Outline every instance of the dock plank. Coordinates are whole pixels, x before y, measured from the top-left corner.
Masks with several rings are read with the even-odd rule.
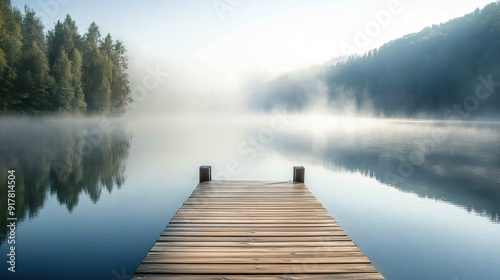
[[[383,280],[384,278],[380,273],[347,273],[345,274],[323,274],[295,275],[286,275],[288,274],[280,275],[187,275],[173,274],[169,275],[159,274],[140,275],[133,278],[137,280],[161,280],[168,279],[191,280],[329,280],[333,279],[340,280]]]
[[[288,182],[228,181],[201,182],[174,216],[157,241],[138,267],[133,279],[181,279],[185,280],[204,279],[233,280],[248,279],[253,280],[350,279],[379,280],[384,278],[303,183]]]

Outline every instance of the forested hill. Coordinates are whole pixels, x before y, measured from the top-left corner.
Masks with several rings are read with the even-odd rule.
[[[250,105],[254,108],[267,110],[279,106],[292,110],[302,110],[323,95],[331,107],[340,109],[348,104],[361,111],[367,108],[385,116],[400,116],[413,117],[422,114],[435,117],[442,117],[448,110],[465,112],[464,117],[500,116],[500,3],[492,3],[482,9],[440,25],[425,28],[421,32],[409,35],[391,42],[362,56],[352,57],[346,61],[332,66],[322,66],[320,71],[292,73],[283,76],[267,84],[253,89]]]
[[[92,23],[85,34],[79,34],[77,25],[68,14],[64,21],[59,21],[45,34],[42,22],[32,9],[25,7],[23,13],[11,6],[10,0],[0,0],[0,113],[15,113],[38,114],[53,113],[115,115],[123,113],[130,102],[130,91],[127,73],[127,60],[125,47],[121,41],[114,41],[110,34],[102,38],[97,24]]]

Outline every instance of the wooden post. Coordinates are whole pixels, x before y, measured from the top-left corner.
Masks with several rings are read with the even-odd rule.
[[[305,177],[305,168],[302,166],[294,166],[293,171],[293,182],[295,182],[304,183]]]
[[[211,166],[200,166],[199,171],[199,180],[200,184],[202,182],[211,181]]]

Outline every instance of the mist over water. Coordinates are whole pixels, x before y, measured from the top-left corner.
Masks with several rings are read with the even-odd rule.
[[[15,168],[18,176],[19,262],[35,269],[19,271],[20,278],[35,278],[42,273],[54,279],[75,279],[75,270],[79,270],[80,279],[112,278],[123,271],[131,275],[171,218],[198,183],[198,166],[212,165],[213,179],[289,181],[293,165],[305,165],[307,186],[382,273],[389,279],[452,279],[458,275],[470,279],[491,279],[491,275],[500,275],[498,268],[484,263],[484,259],[500,259],[500,248],[494,240],[500,233],[500,124],[496,122],[472,122],[383,118],[369,108],[361,111],[347,105],[336,108],[327,102],[325,89],[320,83],[311,85],[310,89],[317,98],[299,111],[279,107],[265,113],[249,106],[253,88],[271,76],[254,72],[231,76],[224,75],[197,61],[180,65],[170,63],[145,61],[136,64],[131,72],[131,89],[144,85],[144,79],[156,73],[161,78],[137,96],[128,113],[119,118],[4,118],[0,120],[0,180],[4,180],[8,168]],[[1,255],[7,254],[8,246],[4,230],[0,251]],[[65,259],[68,263],[62,268],[52,259]],[[53,250],[54,246],[64,248],[72,245],[73,251]],[[0,217],[8,215],[2,207]]]
[[[500,271],[481,262],[485,257],[500,259],[496,243],[487,242],[500,234],[500,148],[500,125],[495,122],[458,123],[433,121],[395,120],[334,114],[330,111],[314,110],[302,113],[289,113],[279,110],[267,113],[258,113],[242,109],[241,99],[226,99],[224,93],[217,97],[220,103],[216,106],[207,101],[207,107],[194,98],[186,110],[169,111],[143,106],[163,98],[168,103],[169,96],[181,94],[182,87],[173,92],[170,84],[155,91],[129,114],[117,119],[86,118],[4,119],[0,120],[0,165],[2,169],[16,168],[19,180],[20,226],[19,231],[19,262],[60,279],[73,277],[76,264],[80,267],[83,260],[90,269],[81,273],[82,279],[110,277],[123,268],[131,275],[143,257],[170,219],[197,184],[199,165],[212,165],[213,179],[235,180],[239,179],[285,181],[291,180],[291,166],[306,165],[306,182],[313,192],[384,275],[390,279],[433,279],[437,274],[441,280],[463,274],[478,279],[491,279],[490,275],[500,275]],[[73,248],[81,254],[51,249],[54,242],[63,247],[72,244],[90,244],[102,256],[96,259],[83,245]],[[40,260],[40,255],[67,259],[70,263],[62,269],[52,262]],[[406,266],[414,258],[421,259],[419,269]],[[203,91],[191,85],[185,86],[203,97]],[[448,250],[454,250],[457,258],[446,260]],[[410,241],[403,238],[408,231],[415,232]],[[53,230],[65,233],[63,240],[53,234]],[[40,230],[41,224],[50,224],[53,229]],[[98,240],[90,232],[105,232]],[[188,98],[181,97],[171,102],[188,102]],[[6,253],[7,243],[3,242],[0,253]],[[444,232],[455,232],[451,241]],[[36,277],[23,270],[19,275]],[[47,241],[41,243],[37,236],[43,236]],[[38,253],[31,250],[37,243]],[[0,214],[5,217],[4,209],[0,209]],[[435,242],[445,242],[436,247]],[[461,244],[471,244],[466,249]]]
[[[34,118],[1,116],[0,121],[0,262],[4,262],[9,251],[7,171],[16,170],[16,275],[0,268],[0,279],[129,279],[170,220],[198,183],[198,166],[211,165],[213,180],[254,180],[287,181],[292,180],[292,166],[305,165],[307,186],[386,279],[500,279],[500,165],[500,121],[480,121],[499,104],[495,58],[497,42],[493,29],[459,46],[447,32],[435,27],[426,30],[430,33],[414,40],[407,36],[384,56],[369,55],[338,70],[335,65],[349,58],[341,46],[352,45],[361,55],[401,36],[470,12],[492,1],[448,2],[350,1],[298,1],[164,1],[119,4],[103,1],[55,1],[34,5],[35,11],[57,2],[58,14],[47,17],[47,28],[67,11],[78,19],[80,32],[94,20],[101,26],[102,35],[108,32],[126,45],[132,102],[124,116],[114,118],[57,116]],[[481,45],[488,47],[480,64],[488,66],[477,73],[480,54],[469,53],[470,64],[450,55],[477,49]],[[446,111],[476,100],[479,107],[454,116],[454,120],[443,120]],[[220,2],[235,4],[222,18],[212,6]],[[439,51],[426,48],[427,38],[442,36],[447,44],[433,40]],[[452,91],[441,85],[450,77],[464,86]],[[483,85],[482,94],[491,93],[491,99],[474,99],[474,88]],[[365,30],[379,26],[379,34],[372,36]],[[398,13],[389,13],[387,8],[395,2]],[[453,71],[440,71],[449,62]],[[11,1],[21,9],[25,1]],[[390,16],[382,23],[379,18],[388,12]],[[466,34],[457,28],[456,38]],[[364,36],[366,45],[356,44]],[[416,51],[411,51],[415,44],[421,47]]]

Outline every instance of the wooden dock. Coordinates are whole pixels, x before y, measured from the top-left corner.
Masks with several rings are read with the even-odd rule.
[[[137,269],[133,279],[179,279],[230,280],[248,279],[253,280],[344,279],[385,279],[310,192],[304,184],[304,168],[294,168],[294,182],[228,181],[210,181],[210,167],[200,167],[200,183],[175,215]]]

